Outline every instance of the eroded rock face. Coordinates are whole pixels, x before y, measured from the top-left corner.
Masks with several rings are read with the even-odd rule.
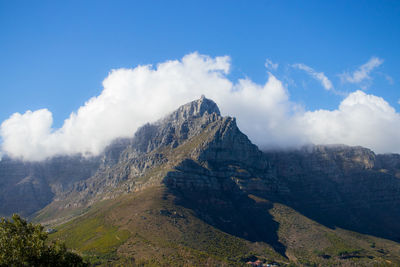
[[[136,132],[131,145],[132,149],[141,152],[148,153],[159,148],[169,146],[173,148],[177,147],[185,141],[195,136],[199,135],[204,128],[211,123],[220,118],[220,112],[218,107],[213,101],[208,99],[203,96],[201,99],[189,103],[180,107],[174,112],[153,124],[147,124],[142,127]]]
[[[28,216],[41,209],[51,202],[55,196],[71,189],[77,181],[86,179],[93,175],[101,163],[98,158],[87,159],[77,156],[75,157],[57,157],[41,162],[26,162],[4,158],[0,163],[0,215],[4,216],[8,216],[14,213],[19,213],[24,216]]]
[[[95,174],[91,178],[77,182],[71,190],[62,194],[57,198],[65,205],[70,205],[70,202],[77,206],[87,205],[96,201],[140,189],[156,182],[154,180],[142,182],[140,178],[147,172],[162,165],[168,164],[174,157],[170,155],[173,150],[181,146],[190,140],[202,134],[207,127],[212,124],[217,124],[223,119],[217,106],[212,100],[202,97],[201,99],[194,101],[182,106],[167,116],[152,124],[147,124],[137,130],[133,138],[116,140],[115,142],[105,149],[102,158],[102,164]],[[161,183],[162,178],[158,178],[158,183]],[[175,159],[172,165],[176,164]],[[196,151],[195,146],[192,151]],[[120,186],[122,182],[124,186]]]
[[[336,146],[311,146],[297,151],[266,153],[269,162],[276,167],[277,175],[289,190],[290,194],[280,196],[280,201],[294,208],[307,216],[332,227],[340,227],[392,239],[398,241],[400,229],[400,180],[394,175],[397,171],[398,159],[397,155],[375,155],[371,150],[360,147]]]
[[[8,215],[15,213],[29,214],[45,206],[52,200],[53,194],[49,186],[42,177],[35,175],[35,168],[34,164],[20,162],[7,159],[3,159],[0,163],[0,215]]]
[[[400,155],[398,154],[383,154],[381,155],[376,155],[376,160],[375,169],[379,170],[379,171],[393,175],[398,178],[400,179]]]

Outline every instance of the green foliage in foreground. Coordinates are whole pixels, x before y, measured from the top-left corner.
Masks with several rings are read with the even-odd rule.
[[[12,221],[5,218],[0,218],[0,266],[87,266],[79,255],[68,251],[63,243],[56,241],[49,243],[46,242],[48,235],[43,231],[43,227],[39,224],[37,225],[29,223],[18,215],[14,214],[12,217]]]

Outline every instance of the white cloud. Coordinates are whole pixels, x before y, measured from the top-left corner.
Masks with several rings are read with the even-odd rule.
[[[270,71],[276,70],[278,70],[276,69],[280,66],[279,65],[278,63],[273,63],[270,59],[266,59],[265,66],[267,70],[272,70]]]
[[[229,72],[230,62],[229,57],[222,57],[212,58],[195,53],[186,56],[180,61],[169,61],[159,64],[155,69],[151,65],[141,66],[131,69],[124,69],[112,70],[103,82],[104,89],[99,96],[90,99],[67,119],[61,128],[52,130],[52,113],[47,110],[28,111],[24,114],[16,113],[1,124],[0,133],[3,140],[2,150],[11,156],[32,160],[40,160],[54,155],[79,153],[90,154],[99,154],[114,138],[132,136],[138,127],[149,121],[154,121],[174,109],[179,105],[199,97],[204,87],[209,91],[228,90],[232,86],[230,81],[223,76]]]
[[[53,121],[51,112],[46,109],[41,109],[33,112],[29,110],[23,114],[15,113],[7,120],[2,123],[0,130],[1,137],[3,138],[2,150],[11,156],[22,156],[27,159],[32,159],[36,158],[36,155],[47,155],[53,152],[48,150],[53,148],[48,146],[48,142],[52,142],[46,137],[51,137],[51,126]],[[55,147],[54,149],[59,149],[59,147]]]
[[[371,79],[370,75],[371,71],[379,66],[383,63],[383,59],[381,59],[377,57],[372,57],[368,62],[362,65],[356,70],[352,73],[350,73],[346,72],[340,75],[339,75],[341,79],[342,82],[355,83],[360,83],[366,80],[367,80]]]
[[[338,108],[332,111],[324,110],[319,110],[312,112],[306,112],[296,117],[297,122],[302,128],[301,132],[305,136],[313,143],[318,144],[338,144],[359,145],[371,148],[376,152],[380,153],[389,152],[400,152],[400,141],[398,137],[398,133],[400,129],[400,114],[392,107],[383,98],[366,94],[359,90],[352,93],[342,101]]]
[[[225,56],[213,58],[195,53],[184,56],[181,60],[166,61],[154,67],[149,65],[126,69],[113,70],[103,82],[103,90],[100,95],[90,99],[66,120],[60,129],[52,129],[52,113],[46,109],[28,111],[23,114],[15,113],[0,125],[0,135],[3,141],[2,152],[10,156],[30,160],[41,160],[55,155],[81,153],[87,155],[97,155],[115,138],[133,136],[136,129],[145,123],[157,120],[175,109],[180,105],[198,98],[203,94],[212,99],[218,104],[223,115],[235,116],[239,127],[251,140],[262,148],[273,147],[291,147],[309,143],[323,144],[340,143],[351,145],[361,145],[371,148],[377,152],[400,152],[400,140],[396,142],[400,126],[400,115],[382,98],[357,91],[347,96],[336,110],[305,111],[298,105],[290,101],[289,94],[283,83],[270,73],[266,84],[258,84],[248,79],[242,79],[235,83],[226,78],[230,68],[230,58]]]
[[[323,72],[316,72],[315,70],[308,66],[304,64],[300,63],[296,64],[293,64],[292,67],[297,68],[304,71],[312,77],[321,83],[322,86],[327,90],[332,90],[333,88],[333,86],[331,82],[325,75]]]

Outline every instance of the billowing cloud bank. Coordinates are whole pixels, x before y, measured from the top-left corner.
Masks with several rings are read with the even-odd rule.
[[[55,155],[81,153],[85,155],[97,155],[115,138],[132,136],[138,127],[147,122],[155,121],[175,109],[180,105],[198,98],[203,94],[212,99],[218,104],[223,115],[235,116],[242,131],[247,134],[252,141],[263,148],[293,147],[308,143],[327,144],[336,143],[367,146],[377,152],[400,152],[400,142],[398,136],[400,125],[400,115],[382,98],[357,91],[347,96],[336,110],[305,111],[295,103],[290,101],[288,91],[278,79],[270,73],[266,84],[257,84],[248,79],[243,79],[234,84],[227,77],[230,66],[230,57],[219,57],[213,58],[195,53],[184,56],[182,60],[167,61],[154,67],[149,65],[128,69],[113,70],[103,82],[104,89],[100,95],[92,98],[69,117],[59,129],[52,129],[52,113],[46,109],[28,111],[23,114],[16,113],[1,124],[0,133],[3,140],[2,152],[10,156],[30,160],[41,160]]]

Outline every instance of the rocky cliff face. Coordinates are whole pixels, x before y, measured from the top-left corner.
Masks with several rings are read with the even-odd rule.
[[[217,124],[222,120],[219,109],[213,101],[202,97],[202,98],[182,106],[172,113],[152,124],[147,124],[140,128],[131,139],[125,139],[117,140],[106,149],[101,158],[101,164],[96,173],[91,178],[75,183],[72,189],[58,195],[53,206],[57,209],[74,206],[83,207],[99,200],[109,198],[134,191],[155,184],[161,184],[163,175],[176,164],[189,154],[184,151],[180,156],[174,152],[182,150],[185,145],[203,134],[210,125]],[[154,172],[158,168],[153,177],[149,177],[148,172]],[[191,154],[201,150],[189,150]]]
[[[266,229],[265,225],[276,229],[274,221],[265,212],[275,202],[283,203],[322,223],[331,227],[337,226],[396,240],[400,231],[400,155],[375,155],[371,150],[360,147],[336,146],[308,146],[298,150],[282,152],[261,152],[238,128],[234,118],[221,116],[217,104],[204,97],[182,106],[174,112],[153,124],[147,124],[138,130],[132,138],[117,140],[106,149],[102,156],[96,159],[68,158],[53,159],[43,163],[26,163],[4,159],[0,164],[1,213],[22,212],[28,215],[50,203],[45,210],[54,217],[64,209],[83,208],[97,201],[135,192],[151,186],[165,186],[180,205],[189,207],[201,218],[227,232],[254,240],[269,240],[279,251],[280,243]],[[16,204],[18,198],[26,204]]]
[[[93,175],[99,166],[100,162],[98,158],[87,159],[77,156],[75,157],[57,157],[41,162],[26,162],[4,158],[0,163],[0,215],[7,216],[13,213],[19,213],[25,216],[28,216],[41,209],[51,202],[55,196],[71,189],[75,182],[86,179]]]
[[[356,231],[398,240],[400,229],[398,221],[400,217],[400,181],[396,175],[398,171],[397,167],[399,163],[397,155],[375,155],[371,150],[360,147],[336,146],[311,146],[297,151],[273,153],[266,153],[267,158],[276,169],[278,178],[288,187],[290,193],[281,197],[280,201],[300,211],[304,214],[331,227],[337,226]]]
[[[198,190],[198,187],[219,191],[223,189],[229,190],[235,187],[242,187],[246,183],[249,187],[257,185],[251,181],[262,176],[265,190],[270,187],[274,187],[280,182],[270,174],[268,162],[265,161],[263,154],[238,128],[234,118],[222,117],[217,106],[213,101],[203,97],[199,100],[194,101],[183,106],[171,114],[153,124],[147,124],[138,130],[133,138],[129,140],[120,140],[106,149],[102,165],[95,175],[89,179],[77,183],[74,187],[65,197],[72,199],[79,205],[83,205],[88,202],[96,201],[100,198],[108,198],[126,192],[134,191],[150,185],[159,184],[166,184],[171,187],[183,189]],[[149,172],[156,172],[157,176],[147,177]],[[273,178],[274,182],[269,184],[268,180]]]

